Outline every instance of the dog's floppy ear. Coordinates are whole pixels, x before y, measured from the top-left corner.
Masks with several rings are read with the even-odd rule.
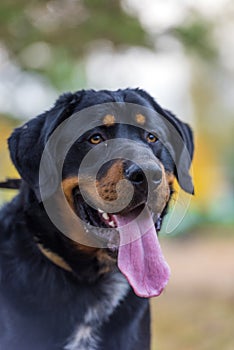
[[[37,197],[39,196],[39,166],[41,155],[42,154],[44,141],[41,132],[45,123],[46,113],[45,113],[32,120],[20,127],[16,128],[8,140],[9,149],[12,161],[19,173],[22,178],[34,191]]]
[[[11,158],[22,179],[29,185],[36,195],[38,200],[40,201],[39,175],[40,162],[44,148],[49,137],[58,124],[64,120],[67,117],[72,114],[75,106],[79,99],[79,93],[73,94],[69,93],[61,96],[56,102],[52,109],[31,120],[22,126],[14,130],[8,141]],[[53,182],[53,187],[55,186],[57,173],[55,161],[51,158],[45,166],[48,174],[46,181]]]
[[[194,149],[193,133],[189,125],[179,120],[174,114],[169,111],[164,109],[147,93],[143,90],[137,88],[137,92],[149,102],[157,113],[164,117],[166,121],[169,121],[164,125],[167,129],[167,135],[170,146],[172,148],[175,165],[175,169],[174,171],[180,186],[182,189],[191,194],[194,194],[194,188],[191,176],[190,177],[189,171],[193,157]]]
[[[182,140],[178,142],[178,135],[173,135],[171,139],[172,144],[175,154],[175,174],[178,181],[182,189],[191,194],[194,194],[194,188],[191,176],[190,177],[189,171],[193,157],[194,151],[194,145],[193,134],[192,130],[189,125],[179,120],[174,114],[167,110],[163,111],[168,115],[168,119],[171,123],[173,120],[173,126],[177,129],[180,136]]]

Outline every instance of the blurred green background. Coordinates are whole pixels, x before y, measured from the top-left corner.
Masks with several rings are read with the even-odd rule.
[[[140,87],[148,91],[164,106],[171,110],[183,120],[191,124],[194,130],[196,148],[193,171],[196,195],[191,199],[177,188],[178,194],[172,204],[177,214],[175,219],[171,211],[163,227],[162,244],[172,270],[171,282],[163,296],[153,301],[152,350],[234,350],[234,171],[233,139],[234,135],[234,2],[230,0],[203,1],[177,0],[114,0],[53,0],[49,1],[1,0],[0,5],[0,182],[7,177],[18,176],[9,159],[6,141],[13,128],[51,106],[58,94],[65,91],[73,91],[83,88],[109,88]],[[0,190],[0,204],[11,198],[16,192]]]

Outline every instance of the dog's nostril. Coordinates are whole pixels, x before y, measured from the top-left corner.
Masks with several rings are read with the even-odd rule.
[[[156,164],[151,164],[144,167],[142,167],[142,172],[146,178],[146,181],[150,183],[148,184],[154,188],[160,185],[160,184],[162,180],[162,171],[160,166]]]
[[[160,166],[154,164],[140,167],[136,164],[132,164],[127,168],[125,169],[125,173],[126,179],[136,186],[146,186],[148,182],[154,187],[159,186],[162,180],[162,171],[160,167]]]
[[[133,174],[132,172],[130,179],[128,179],[132,182],[137,183],[142,183],[144,180],[144,176],[142,172],[134,172]]]
[[[162,177],[162,172],[160,168],[159,167],[156,169],[152,170],[151,174],[150,175],[151,180],[154,184],[159,185],[161,183]]]
[[[131,182],[135,184],[140,184],[144,182],[145,178],[144,174],[141,168],[134,164],[125,170],[125,172],[126,178]]]

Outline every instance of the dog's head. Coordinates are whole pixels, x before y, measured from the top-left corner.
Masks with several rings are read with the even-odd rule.
[[[67,235],[82,244],[95,245],[106,248],[110,255],[116,250],[118,257],[118,266],[139,296],[158,295],[164,287],[168,279],[169,271],[161,253],[154,224],[158,232],[172,192],[173,181],[176,177],[180,185],[186,192],[193,193],[193,187],[189,173],[189,169],[193,153],[193,139],[191,130],[188,125],[180,121],[168,111],[161,108],[144,90],[134,89],[112,91],[84,91],[62,95],[51,110],[30,121],[22,127],[15,130],[9,140],[9,146],[12,159],[22,178],[35,194],[38,201],[44,203],[47,213],[52,208],[52,222],[56,213],[63,231],[72,226],[68,214],[61,221],[61,198],[65,199],[73,215],[81,219],[77,229],[75,223]]]

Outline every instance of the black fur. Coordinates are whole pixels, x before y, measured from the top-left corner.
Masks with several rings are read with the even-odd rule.
[[[22,178],[22,184],[18,195],[0,211],[0,350],[64,350],[77,327],[83,323],[88,309],[102,302],[108,312],[100,311],[99,317],[85,323],[85,327],[92,327],[96,334],[96,350],[103,350],[147,350],[150,346],[150,320],[148,300],[136,296],[130,288],[117,305],[112,304],[113,285],[113,276],[121,274],[115,265],[105,273],[105,262],[99,261],[95,253],[88,254],[85,250],[77,250],[72,242],[55,227],[46,214],[40,196],[38,175],[40,159],[48,138],[59,124],[74,113],[93,105],[111,102],[126,102],[141,105],[152,109],[172,123],[184,141],[191,159],[193,155],[193,139],[190,127],[178,120],[174,115],[160,107],[145,91],[138,89],[128,89],[115,91],[81,91],[62,95],[57,101],[52,109],[31,120],[25,125],[15,130],[9,140],[9,147],[12,160]],[[71,165],[74,153],[78,154],[77,166],[88,149],[85,143],[74,146],[68,154],[62,178],[69,176],[75,168]],[[73,272],[69,272],[50,261],[38,248],[36,242],[40,242],[68,262]],[[191,161],[180,160],[183,149],[178,148],[174,160],[182,165],[186,180],[181,180],[180,186],[192,194],[193,190],[188,172]],[[168,171],[178,175],[175,165],[168,151],[162,146],[156,155]],[[51,154],[51,161],[48,165],[48,183],[53,182],[49,187],[55,189],[59,186],[54,159],[55,154]],[[76,350],[95,349],[84,343],[82,348]],[[170,145],[175,148],[175,139],[171,138]],[[119,131],[124,134],[125,128]]]

